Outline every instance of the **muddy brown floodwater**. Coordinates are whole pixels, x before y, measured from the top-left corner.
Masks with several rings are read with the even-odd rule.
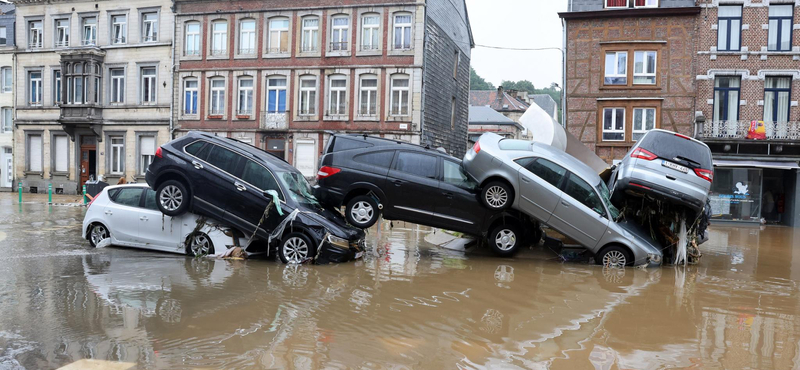
[[[182,256],[111,247],[93,250],[79,235],[84,208],[30,204],[19,205],[0,195],[0,369],[54,369],[86,358],[130,362],[143,369],[305,369],[338,368],[391,369],[511,368],[554,369],[800,369],[800,231],[781,227],[752,228],[715,225],[711,231],[711,240],[701,247],[704,256],[700,265],[681,268],[607,270],[593,265],[560,262],[539,247],[511,259],[498,259],[481,250],[464,253],[435,248],[422,240],[431,230],[399,222],[370,231],[368,243],[373,252],[360,262],[324,266],[286,266],[272,260],[229,261],[188,259]]]

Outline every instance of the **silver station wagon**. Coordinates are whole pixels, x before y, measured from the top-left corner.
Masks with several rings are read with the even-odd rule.
[[[646,232],[637,224],[625,221],[618,221],[621,213],[611,204],[609,190],[598,174],[580,161],[564,152],[545,144],[519,140],[505,139],[497,134],[487,133],[481,136],[472,149],[468,151],[463,160],[464,169],[481,185],[481,201],[485,207],[496,210],[512,207],[525,213],[576,241],[593,253],[597,263],[614,266],[635,265],[661,265],[662,253]]]

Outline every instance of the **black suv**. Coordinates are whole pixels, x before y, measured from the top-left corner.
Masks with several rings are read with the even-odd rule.
[[[174,140],[157,149],[155,159],[146,171],[146,183],[156,191],[157,204],[161,212],[169,216],[176,216],[189,211],[221,221],[243,231],[248,237],[255,232],[257,237],[266,242],[279,237],[278,254],[283,262],[302,262],[313,258],[319,263],[331,261],[340,262],[360,257],[363,252],[365,232],[347,225],[339,211],[322,207],[313,196],[311,187],[301,173],[283,160],[256,147],[231,139],[198,132],[190,132],[185,136]],[[286,224],[282,233],[280,227],[283,220],[294,212],[298,211],[291,223]],[[279,199],[265,216],[266,208],[273,200],[274,195]],[[282,215],[278,213],[277,204],[281,209]]]
[[[461,161],[443,152],[408,143],[370,136],[334,134],[330,138],[320,164],[315,193],[322,203],[335,207],[345,206],[345,216],[350,224],[362,228],[369,228],[378,220],[381,213],[385,219],[405,221],[464,233],[470,235],[488,238],[488,243],[498,255],[513,255],[527,238],[533,236],[536,242],[541,235],[539,224],[515,210],[499,211],[488,210],[479,203],[479,185],[471,179],[462,168]]]

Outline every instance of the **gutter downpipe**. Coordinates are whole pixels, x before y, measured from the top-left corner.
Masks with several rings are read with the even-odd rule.
[[[175,109],[174,105],[175,99],[175,87],[174,80],[176,64],[175,59],[176,38],[177,36],[176,27],[177,23],[176,0],[172,0],[173,23],[173,35],[171,51],[171,57],[172,63],[170,73],[170,83],[172,84],[171,89],[173,93],[172,99],[170,100],[169,121],[169,125],[168,129],[170,142],[174,137],[174,119]]]
[[[567,29],[566,31],[567,24],[565,19],[562,19],[562,51],[561,49],[562,57],[562,82],[561,105],[562,110],[561,119],[561,123],[562,127],[567,128],[566,115],[566,103],[567,85],[566,83],[567,79],[566,75],[567,71],[566,61],[567,47]]]
[[[427,53],[426,49],[428,42],[428,24],[427,3],[422,4],[418,4],[418,6],[422,6],[423,12],[424,10],[423,25],[424,29],[423,34],[422,59],[421,78],[421,97],[419,137],[419,144],[424,146],[428,143],[424,143],[425,137],[424,133],[425,121],[425,115],[426,107],[425,103],[426,99],[426,81],[425,74],[427,70]]]

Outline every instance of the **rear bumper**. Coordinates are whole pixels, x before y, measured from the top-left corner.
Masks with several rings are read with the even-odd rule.
[[[344,198],[344,194],[326,187],[315,185],[314,188],[314,196],[323,204],[328,205],[334,207],[341,207]]]
[[[154,186],[156,178],[154,174],[151,172],[149,168],[146,171],[145,178],[145,182],[154,190],[156,189],[152,186]]]
[[[691,209],[696,212],[700,212],[705,205],[703,200],[697,199],[686,194],[650,182],[637,179],[633,180],[628,178],[622,178],[616,185],[617,189],[624,191],[630,190],[636,193],[640,193],[675,204],[683,205]]]

